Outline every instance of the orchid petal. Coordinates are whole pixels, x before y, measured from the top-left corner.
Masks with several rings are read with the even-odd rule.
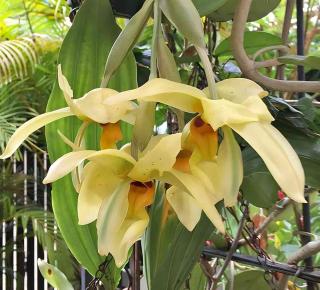
[[[249,96],[251,97],[247,97],[244,102],[241,103],[241,105],[249,109],[254,113],[258,115],[259,118],[260,119],[258,120],[271,122],[275,120],[269,111],[266,105],[261,98],[260,98],[256,96]]]
[[[96,219],[98,215],[99,209],[104,199],[112,194],[115,190],[122,180],[119,176],[115,175],[110,169],[101,166],[94,162],[90,162],[85,165],[83,172],[83,179],[79,193],[78,202],[78,212],[79,224],[82,225],[87,224],[92,222]]]
[[[86,159],[91,155],[95,153],[97,151],[91,150],[84,150],[82,151],[78,151],[72,152],[65,154],[60,158],[55,161],[50,167],[48,171],[47,175],[43,181],[44,185],[45,184],[51,183],[63,177],[68,174],[84,161]]]
[[[230,101],[224,99],[216,100],[211,100],[205,99],[201,101],[205,110],[201,117],[205,122],[209,123],[214,130],[216,130],[224,125],[227,125],[231,123],[246,123],[248,122],[259,121],[259,116],[248,108],[240,104],[237,104]]]
[[[143,210],[143,214],[138,218],[130,219],[126,219],[122,225],[117,239],[119,242],[113,244],[113,246],[110,251],[114,258],[117,266],[119,268],[124,265],[128,258],[128,254],[129,250],[133,245],[137,241],[141,238],[145,231],[148,225],[149,221],[149,217],[145,210]]]
[[[181,134],[181,133],[157,137],[152,138],[150,143],[144,151],[142,155],[139,159],[129,175],[132,179],[140,181],[145,182],[151,179],[154,173],[161,176],[163,172],[171,169],[176,162],[176,158],[181,149]]]
[[[98,250],[100,255],[106,255],[110,252],[113,247],[114,242],[118,240],[117,234],[126,217],[129,207],[128,196],[130,188],[130,180],[126,180],[121,183],[111,195],[106,197],[103,202],[100,208],[97,219],[98,243]]]
[[[165,172],[160,179],[161,180],[168,183],[176,186],[182,190],[191,194],[196,201],[199,207],[202,209],[213,224],[221,233],[224,233],[225,231],[224,225],[221,217],[215,206],[216,200],[212,195],[208,193],[207,189],[202,185],[196,177],[190,174],[184,173],[174,169],[169,172]]]
[[[294,150],[289,143],[280,132],[269,123],[253,122],[254,123],[242,124],[232,124],[231,128],[247,141],[254,150],[261,156],[270,172],[284,192],[292,199],[298,202],[305,202],[304,195],[305,175],[299,158]]]
[[[201,218],[201,214],[202,210],[198,205],[195,199],[188,193],[175,186],[171,186],[166,192],[166,197],[169,203],[172,207],[176,213],[178,218],[183,225],[190,231],[192,231]]]
[[[206,95],[200,90],[194,87],[160,78],[156,78],[149,81],[142,86],[136,89],[123,92],[109,98],[104,102],[107,104],[115,104],[127,101],[136,99],[141,100],[148,102],[159,102],[176,108],[186,112],[202,112],[203,110],[201,100],[206,98]]]
[[[115,123],[122,119],[127,113],[137,108],[133,102],[128,101],[113,105],[105,105],[104,103],[110,96],[114,96],[118,94],[118,92],[114,90],[107,88],[98,88],[93,90],[92,90],[86,94],[81,98],[76,100],[75,101],[81,111],[82,115],[98,123],[102,124],[111,123]]]
[[[69,108],[63,108],[55,111],[50,112],[42,114],[31,119],[18,128],[10,138],[4,151],[0,157],[0,159],[5,159],[11,156],[24,141],[30,135],[42,127],[50,123],[65,117],[72,116],[73,114]]]
[[[128,173],[132,168],[135,163],[135,161],[130,155],[125,152],[114,149],[107,149],[99,151],[86,150],[67,153],[53,163],[49,169],[48,173],[46,177],[43,181],[43,183],[50,183],[66,175],[87,159],[95,162],[103,168],[110,168],[114,174],[119,175],[124,175]]]
[[[63,75],[61,65],[60,63],[58,66],[58,80],[59,86],[62,91],[64,95],[65,100],[70,109],[74,114],[75,115],[81,118],[84,117],[80,109],[76,104],[74,101],[73,96],[73,92],[66,77]]]
[[[115,192],[109,197],[105,199],[100,209],[97,221],[98,237],[98,250],[101,255],[105,255],[110,252],[114,258],[117,266],[120,267],[125,263],[128,257],[128,252],[130,248],[143,234],[149,222],[149,218],[144,208],[136,208],[133,204],[129,204],[128,197],[130,193],[130,187],[129,182],[123,182]]]
[[[262,89],[258,84],[251,80],[243,78],[229,78],[231,79],[226,79],[217,83],[216,85],[216,89],[219,99],[225,99],[235,103],[243,103],[248,97],[252,96],[256,96],[262,98],[268,95],[268,92]]]
[[[221,193],[224,198],[224,202],[225,206],[229,207],[234,206],[237,202],[237,198],[239,191],[239,189],[243,179],[243,167],[242,156],[240,148],[231,130],[227,127],[222,127],[224,137],[220,145],[218,153],[217,162],[217,172],[219,176],[215,180],[215,187],[216,191]]]

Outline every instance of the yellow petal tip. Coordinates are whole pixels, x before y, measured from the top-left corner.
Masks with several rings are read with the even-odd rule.
[[[44,184],[49,184],[50,182],[51,181],[46,178],[44,178],[42,182]]]
[[[262,98],[263,98],[269,95],[268,91],[261,91],[263,92],[259,93],[259,97]]]

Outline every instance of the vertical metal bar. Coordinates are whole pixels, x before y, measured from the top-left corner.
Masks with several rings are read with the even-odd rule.
[[[24,265],[23,269],[24,273],[24,289],[27,290],[28,288],[28,274],[27,270],[28,256],[28,246],[27,229],[27,225],[23,230],[24,239],[23,237],[24,243]],[[24,150],[23,159],[23,172],[25,176],[24,181],[24,197],[23,201],[24,205],[27,205],[27,177],[26,177],[28,173],[28,159],[27,150]]]
[[[13,290],[16,290],[17,288],[17,218],[14,218],[13,221]],[[17,172],[17,168],[16,159],[17,158],[13,157],[13,172],[14,174]],[[13,193],[13,200],[15,206],[16,204],[16,197],[17,197],[16,193]]]
[[[85,290],[86,288],[86,272],[84,268],[82,266],[80,270],[81,280],[81,290]]]
[[[44,208],[45,214],[44,229],[45,235],[47,232],[47,227],[46,212],[48,208],[48,192],[47,185],[44,185]],[[47,153],[44,153],[43,158],[44,175],[46,175],[47,171]],[[47,263],[48,260],[47,249],[44,248],[44,259]],[[48,290],[48,284],[46,280],[44,280],[44,290]]]
[[[304,13],[303,9],[304,1],[302,0],[297,0],[296,3],[297,26],[297,54],[300,55],[304,55]],[[305,80],[304,66],[298,66],[297,71],[298,76],[298,80]],[[299,93],[299,97],[304,97],[304,93]]]
[[[2,268],[2,289],[6,289],[6,222],[4,221],[2,221],[2,260],[1,264]],[[4,173],[5,175],[5,166],[4,161],[1,162],[2,166],[3,170],[2,169],[3,178],[5,178]]]
[[[133,271],[132,276],[133,274],[132,285],[132,289],[135,290],[140,290],[140,246],[139,248],[140,244],[141,243],[137,242],[134,244],[133,255]]]
[[[38,290],[38,268],[37,264],[38,256],[38,240],[36,234],[34,234],[34,243],[33,247],[34,257],[33,261],[34,269],[34,290]],[[33,163],[34,171],[34,203],[37,204],[38,200],[38,192],[37,194],[38,188],[37,184],[38,178],[38,172],[37,159],[37,155],[38,154],[34,153]],[[35,220],[33,226],[34,224],[34,232],[38,231],[37,230],[37,220]]]
[[[304,0],[296,0],[296,4],[297,26],[297,55],[304,55],[304,6]],[[307,203],[302,205],[303,209],[303,218],[304,224],[303,222],[305,232],[310,233],[311,231],[311,221],[310,210],[309,197],[306,197]],[[298,80],[305,81],[305,74],[303,66],[298,66],[297,71],[298,76]],[[311,237],[308,235],[302,235],[302,244],[306,244],[311,241]],[[310,258],[305,259],[305,264],[307,268],[312,268],[312,257],[308,257]],[[307,282],[307,290],[313,290],[315,285],[311,282]],[[299,93],[298,95],[299,99],[304,97],[304,93]]]
[[[1,262],[2,268],[2,289],[6,289],[6,223],[4,220],[2,223],[2,264]]]

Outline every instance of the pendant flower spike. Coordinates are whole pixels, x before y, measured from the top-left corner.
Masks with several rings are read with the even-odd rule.
[[[137,89],[120,93],[107,99],[105,103],[111,105],[119,104],[136,99],[148,102],[160,102],[181,110],[187,112],[200,114],[193,122],[201,120],[203,124],[209,125],[214,132],[221,128],[225,138],[220,145],[216,161],[218,165],[221,178],[217,179],[216,190],[221,191],[222,196],[228,196],[226,206],[231,206],[235,204],[238,191],[242,181],[242,167],[240,149],[233,136],[231,129],[245,139],[261,157],[269,170],[283,191],[292,199],[298,202],[305,202],[304,195],[304,186],[305,180],[303,168],[297,155],[289,143],[278,130],[270,124],[274,119],[261,99],[267,96],[267,92],[254,82],[243,78],[237,78],[224,80],[216,84],[218,100],[207,99],[206,92],[190,86],[158,78],[150,81]]]
[[[0,159],[4,159],[11,156],[29,135],[46,125],[57,120],[74,115],[83,121],[96,122],[104,125],[110,123],[117,123],[120,119],[130,123],[134,123],[136,105],[132,102],[125,102],[120,105],[107,105],[103,103],[109,96],[118,94],[117,91],[107,88],[99,88],[92,90],[85,94],[82,98],[74,99],[73,92],[67,80],[62,74],[61,65],[58,65],[58,77],[59,85],[64,95],[68,107],[42,114],[31,119],[18,128],[9,140],[4,151],[0,156]]]
[[[167,192],[167,198],[180,220],[189,230],[193,229],[200,219],[202,210],[219,230],[224,234],[224,224],[215,206],[219,200],[200,183],[196,177],[179,169],[181,145],[181,134],[175,134],[164,136],[157,136],[152,138],[147,147],[140,155],[137,162],[126,150],[107,149],[99,151],[86,150],[73,152],[66,154],[52,164],[43,183],[53,182],[69,173],[85,160],[89,161],[84,167],[79,191],[78,206],[79,224],[88,224],[97,219],[98,249],[101,255],[112,254],[118,267],[122,266],[126,262],[129,249],[143,234],[149,222],[149,217],[145,208],[153,202],[155,186],[153,180],[160,180],[173,186]]]

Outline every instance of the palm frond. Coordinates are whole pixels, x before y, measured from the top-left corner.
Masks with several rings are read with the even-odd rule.
[[[24,123],[31,117],[35,116],[37,113],[25,103],[21,102],[21,98],[17,97],[20,94],[27,90],[27,86],[23,86],[26,80],[22,80],[15,83],[8,84],[1,87],[0,94],[0,150],[3,151],[10,137],[18,127],[19,127]],[[35,138],[31,136],[24,145],[30,150],[30,145],[34,144]],[[20,159],[21,153],[19,150],[17,154],[18,159]]]

